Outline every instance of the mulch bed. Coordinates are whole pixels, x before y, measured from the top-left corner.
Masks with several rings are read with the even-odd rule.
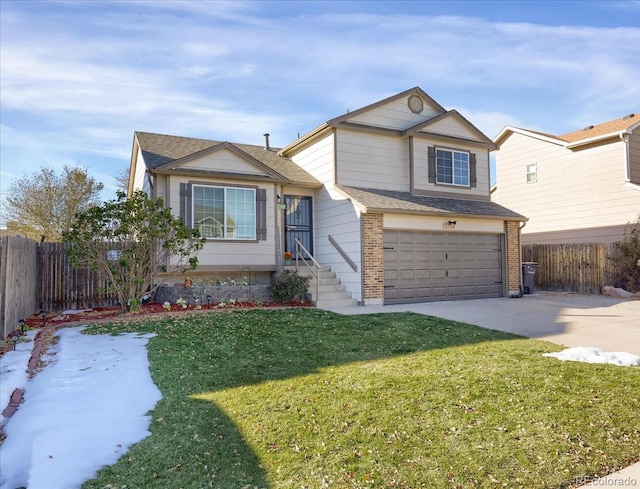
[[[52,332],[59,327],[77,325],[114,320],[130,320],[149,319],[156,316],[171,314],[180,314],[190,312],[212,312],[236,309],[245,309],[295,307],[314,307],[310,301],[295,301],[285,304],[273,302],[257,303],[238,301],[234,303],[229,302],[222,306],[215,304],[198,306],[190,305],[184,308],[177,304],[171,304],[171,309],[166,309],[161,303],[149,303],[141,305],[136,311],[124,312],[117,306],[79,310],[64,314],[63,311],[47,313],[44,320],[39,313],[35,313],[24,321],[30,330],[37,329],[41,332]],[[13,349],[13,343],[8,334],[6,339],[0,345],[0,356]]]
[[[223,307],[218,304],[214,304],[198,307],[191,305],[183,308],[179,305],[172,304],[170,309],[165,308],[161,303],[150,303],[144,304],[134,311],[124,313],[120,307],[107,307],[81,310],[65,313],[61,312],[47,313],[43,319],[41,313],[35,313],[24,321],[30,330],[37,329],[34,339],[34,346],[28,365],[28,371],[29,377],[33,377],[44,365],[41,359],[42,355],[55,340],[54,333],[60,327],[115,320],[135,320],[148,319],[168,314],[203,313],[239,309],[297,307],[314,307],[310,301],[296,301],[286,304],[271,302],[259,304],[239,301],[226,303]],[[21,404],[24,392],[22,389],[16,389],[12,394],[9,404],[1,414],[6,418],[11,417]],[[12,333],[21,331],[16,330],[8,335],[6,339],[0,344],[0,356],[9,351],[13,350],[14,344],[10,337]],[[0,425],[0,445],[7,436]]]

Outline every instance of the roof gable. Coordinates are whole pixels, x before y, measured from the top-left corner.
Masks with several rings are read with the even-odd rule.
[[[328,126],[335,127],[345,124],[352,124],[366,126],[379,127],[397,130],[405,130],[415,125],[445,112],[444,108],[418,87],[415,87],[359,109],[355,111],[346,113],[327,122]]]
[[[135,137],[147,169],[166,172],[176,171],[181,172],[203,172],[219,174],[241,175],[263,179],[270,179],[316,187],[321,183],[289,159],[278,155],[276,148],[267,149],[261,146],[241,144],[142,132],[135,132]]]
[[[445,113],[428,120],[413,127],[405,132],[409,135],[437,135],[472,141],[482,143],[488,146],[492,149],[496,147],[491,139],[489,138],[454,109]]]
[[[415,87],[361,108],[329,120],[300,137],[281,150],[279,154],[290,155],[294,149],[307,146],[317,139],[326,135],[331,129],[340,127],[382,131],[398,135],[416,125],[446,112],[446,110],[419,87]]]
[[[223,173],[229,173],[249,175],[281,179],[284,177],[253,157],[245,153],[233,144],[228,142],[222,142],[188,155],[184,157],[168,162],[161,166],[157,167],[158,170],[189,170],[212,171]]]
[[[573,148],[584,145],[618,136],[622,134],[631,132],[640,126],[640,113],[632,113],[626,116],[610,121],[596,125],[587,126],[585,128],[558,136],[542,132],[519,128],[511,126],[505,126],[499,134],[494,139],[495,144],[499,146],[514,133],[516,133],[564,146],[568,148]]]

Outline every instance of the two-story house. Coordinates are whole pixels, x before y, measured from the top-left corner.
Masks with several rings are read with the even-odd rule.
[[[327,121],[282,149],[271,148],[266,139],[264,147],[136,132],[134,139],[129,190],[144,189],[153,196],[160,196],[192,226],[197,226],[208,241],[199,256],[198,274],[261,274],[265,279],[282,266],[282,254],[288,251],[308,259],[307,252],[325,269],[333,270],[352,299],[364,305],[507,296],[519,293],[521,283],[519,234],[525,217],[491,201],[489,179],[489,152],[495,148],[493,142],[455,110],[446,110],[419,88],[414,88]]]
[[[604,123],[590,126],[559,136],[508,126],[503,129],[493,141],[499,149],[496,154],[497,185],[492,193],[492,200],[526,215],[529,219],[522,233],[522,244],[610,243],[622,240],[628,224],[636,221],[640,214],[640,112]]]

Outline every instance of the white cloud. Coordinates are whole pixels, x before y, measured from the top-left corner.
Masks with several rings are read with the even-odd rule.
[[[335,13],[319,12],[324,5],[251,2],[68,2],[42,3],[31,9],[14,2],[2,5],[2,46],[0,74],[3,127],[2,147],[29,145],[28,156],[54,154],[51,159],[102,157],[127,164],[134,129],[259,144],[264,132],[271,132],[273,144],[281,146],[326,120],[418,85],[444,106],[457,109],[491,138],[507,123],[558,134],[639,110],[632,104],[640,98],[640,29],[497,22],[475,17],[392,14],[375,14],[362,3],[360,12]],[[51,9],[43,16],[37,9]]]

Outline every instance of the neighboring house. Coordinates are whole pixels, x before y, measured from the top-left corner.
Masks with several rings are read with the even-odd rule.
[[[611,243],[622,239],[627,224],[638,219],[640,211],[640,113],[635,113],[624,117],[559,136],[508,126],[504,128],[494,140],[499,149],[496,153],[497,185],[492,192],[492,200],[526,215],[530,219],[522,231],[522,244],[585,243],[590,242]]]
[[[189,226],[198,226],[209,239],[200,253],[197,275],[262,274],[262,281],[282,266],[282,252],[294,252],[297,239],[324,269],[333,270],[353,301],[367,305],[506,296],[519,293],[521,287],[519,229],[526,217],[490,201],[489,174],[489,154],[495,144],[455,110],[447,111],[418,87],[328,121],[282,149],[269,148],[267,135],[265,147],[135,132],[129,190],[143,189],[154,197],[163,197],[166,203],[182,215]]]

